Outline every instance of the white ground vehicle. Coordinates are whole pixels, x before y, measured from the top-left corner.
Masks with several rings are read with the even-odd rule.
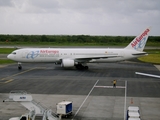
[[[127,112],[127,120],[140,120],[140,116],[139,107],[135,106],[129,106]]]

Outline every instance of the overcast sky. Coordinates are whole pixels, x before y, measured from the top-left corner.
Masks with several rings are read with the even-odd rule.
[[[110,35],[114,35],[118,36],[118,35],[122,36],[131,35],[135,36],[142,32],[146,27],[151,26],[152,28],[150,35],[155,36],[160,36],[160,0],[0,0],[0,34],[25,34],[52,35]]]

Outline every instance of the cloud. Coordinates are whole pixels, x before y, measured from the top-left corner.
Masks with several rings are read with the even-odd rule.
[[[12,0],[0,0],[0,7],[3,7],[12,6]]]
[[[137,35],[137,31],[142,31],[146,26],[151,26],[154,28],[152,34],[155,35],[159,35],[160,21],[159,23],[160,17],[160,0],[141,0],[137,1],[133,0],[79,0],[36,0],[10,0],[2,2],[2,0],[0,2],[0,13],[1,17],[0,21],[1,29],[0,27],[1,34],[78,34],[101,35]]]

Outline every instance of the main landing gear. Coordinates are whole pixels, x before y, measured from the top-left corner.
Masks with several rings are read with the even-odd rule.
[[[79,64],[75,65],[76,69],[81,70],[88,70],[88,66],[83,66],[82,64]]]
[[[18,69],[21,70],[22,68],[20,61],[19,63],[18,61]]]

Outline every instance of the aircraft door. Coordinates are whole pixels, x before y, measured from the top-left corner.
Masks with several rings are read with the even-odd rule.
[[[120,53],[121,58],[124,58],[125,54],[122,50]]]
[[[28,54],[28,51],[24,50],[26,51],[23,51],[22,56],[22,58],[26,58]]]

